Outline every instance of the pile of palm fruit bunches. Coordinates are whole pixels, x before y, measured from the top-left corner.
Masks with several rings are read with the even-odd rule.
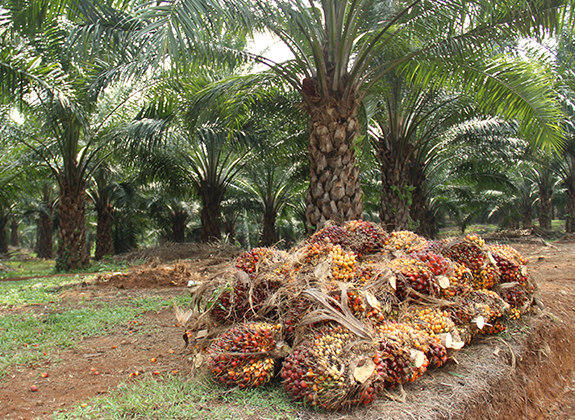
[[[486,245],[483,239],[473,234],[458,239],[430,241],[408,231],[386,233],[379,225],[364,221],[351,221],[342,226],[330,225],[319,231],[303,243],[287,252],[271,248],[255,248],[240,255],[234,267],[197,287],[192,293],[192,306],[185,319],[187,330],[184,338],[194,353],[196,367],[208,369],[216,380],[228,386],[259,387],[279,375],[287,391],[296,400],[328,410],[344,410],[360,404],[369,404],[386,390],[417,379],[429,368],[443,366],[452,354],[480,334],[494,334],[504,330],[508,321],[518,318],[530,309],[535,288],[526,269],[527,260],[514,249],[505,245]]]

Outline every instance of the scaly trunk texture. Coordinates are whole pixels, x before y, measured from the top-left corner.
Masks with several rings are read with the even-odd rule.
[[[53,251],[53,228],[52,215],[41,212],[38,220],[37,221],[37,242],[36,247],[37,257],[43,259],[53,259],[54,256]]]
[[[567,198],[565,222],[565,229],[566,233],[575,233],[575,191],[568,190]]]
[[[533,228],[532,217],[532,210],[531,206],[529,206],[525,205],[524,207],[523,205],[521,216],[522,216],[521,220],[522,224],[522,229],[531,229]]]
[[[224,234],[227,238],[228,242],[233,244],[236,240],[236,232],[237,212],[226,214],[222,221],[222,226]]]
[[[60,192],[58,216],[58,245],[56,267],[57,271],[68,271],[87,266],[89,261],[89,257],[86,246],[85,205],[85,190],[81,187],[65,185]]]
[[[310,183],[306,198],[306,220],[307,228],[320,229],[324,227],[325,223],[329,220],[339,223],[350,220],[361,219],[363,211],[362,191],[353,143],[358,134],[359,127],[356,104],[339,104],[333,97],[310,106],[308,110],[310,117],[309,129],[310,133],[309,147],[310,171]]]
[[[172,240],[177,243],[181,243],[185,242],[185,235],[188,218],[187,214],[183,211],[179,212],[172,213]]]
[[[8,217],[4,216],[5,215],[0,215],[0,254],[7,254],[8,252],[8,246],[7,237],[6,226],[8,222]]]
[[[276,215],[275,211],[271,210],[267,210],[264,212],[263,227],[263,231],[259,246],[268,247],[274,245],[278,240],[275,223],[276,223]]]
[[[380,142],[378,152],[378,161],[380,165],[382,187],[380,199],[380,218],[386,230],[391,231],[408,229],[410,213],[410,209],[412,202],[412,191],[414,187],[410,183],[410,171],[412,170],[411,145],[406,145],[403,151],[385,149],[382,142]]]
[[[201,220],[200,241],[205,243],[213,241],[221,241],[221,201],[210,196],[211,200],[204,198],[202,200]]]
[[[18,247],[19,246],[18,225],[18,221],[14,218],[12,218],[12,221],[10,226],[11,232],[10,241],[10,245],[14,247]]]
[[[547,191],[540,188],[539,191],[540,209],[539,220],[539,224],[540,228],[547,230],[551,230],[552,226],[551,222],[552,220],[552,195],[550,191]]]
[[[415,188],[413,196],[413,202],[410,211],[412,218],[418,222],[418,226],[415,230],[415,233],[429,239],[436,239],[439,231],[436,217],[429,208],[428,202],[421,192],[420,188]]]
[[[114,248],[112,236],[112,220],[113,206],[107,202],[103,203],[99,203],[95,206],[97,214],[97,224],[96,241],[95,260],[100,260],[107,255],[114,255]]]

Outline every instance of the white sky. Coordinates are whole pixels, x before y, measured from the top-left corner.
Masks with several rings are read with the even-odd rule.
[[[289,49],[276,37],[268,33],[256,35],[253,43],[249,46],[249,50],[254,53],[261,55],[277,63],[280,63],[289,59],[293,58],[293,55]]]

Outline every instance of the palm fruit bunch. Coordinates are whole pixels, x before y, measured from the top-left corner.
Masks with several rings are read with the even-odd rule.
[[[243,274],[234,276],[234,278],[225,284],[219,287],[219,295],[211,308],[211,314],[213,319],[217,322],[225,325],[229,325],[241,320],[248,320],[255,316],[257,312],[263,305],[266,300],[270,296],[281,286],[280,282],[263,278],[252,280],[249,275]]]
[[[421,294],[434,297],[439,295],[441,289],[432,272],[426,264],[418,259],[406,256],[402,256],[393,260],[389,263],[389,267],[398,274],[397,278],[396,291],[397,295],[400,299],[404,299],[408,296],[416,300],[420,300],[420,297],[410,291],[412,289]]]
[[[503,318],[500,318],[493,320],[478,331],[478,334],[483,335],[492,335],[497,334],[506,330],[507,327]]]
[[[448,276],[450,269],[450,261],[443,256],[433,252],[429,251],[424,251],[420,252],[414,252],[408,255],[425,263],[436,276]]]
[[[507,283],[516,282],[523,286],[527,286],[529,281],[529,276],[527,272],[526,265],[528,261],[515,249],[507,245],[493,245],[489,247],[489,249],[499,269],[502,283]]]
[[[389,234],[385,239],[383,248],[392,253],[402,252],[407,254],[424,250],[428,245],[428,241],[424,238],[410,231],[397,231]]]
[[[288,305],[283,321],[285,338],[288,343],[292,344],[295,337],[295,333],[300,321],[303,317],[314,309],[314,303],[303,294],[298,294],[300,295],[290,297],[286,301]]]
[[[488,258],[481,268],[471,270],[472,275],[472,279],[471,283],[474,289],[480,290],[485,289],[492,289],[495,285],[499,283],[500,277],[500,273],[498,268],[496,264],[492,263]]]
[[[471,280],[472,276],[470,271],[464,265],[454,261],[451,261],[451,271],[448,278],[449,280],[449,287],[442,289],[442,294],[444,298],[450,298],[464,294],[471,290]]]
[[[424,307],[414,307],[407,312],[402,320],[411,324],[416,328],[426,332],[429,334],[438,334],[447,333],[454,328],[454,322],[452,321],[448,312],[438,308]]]
[[[442,251],[442,254],[453,261],[463,264],[472,271],[481,269],[484,265],[487,255],[487,251],[484,240],[475,234],[468,234],[462,240],[458,239],[445,244]]]
[[[258,247],[244,252],[237,258],[235,267],[247,273],[252,279],[256,277],[261,265],[266,264],[270,264],[284,261],[287,256],[286,252],[269,248],[262,248]]]
[[[347,305],[350,310],[355,317],[359,319],[365,317],[367,310],[367,305],[364,299],[361,295],[357,290],[347,290]],[[339,290],[337,293],[333,293],[332,296],[337,302],[341,302],[341,296]]]
[[[446,363],[448,359],[447,348],[442,343],[439,337],[431,335],[429,341],[429,349],[425,354],[429,362],[429,366],[436,367],[441,367]]]
[[[525,312],[529,309],[532,301],[532,294],[526,288],[519,284],[513,283],[509,283],[499,286],[495,291],[505,302],[509,304],[511,308],[510,317],[515,319]]]
[[[372,222],[359,220],[354,220],[346,223],[344,227],[348,241],[348,247],[360,257],[364,255],[378,251],[383,248],[387,234],[382,227]]]
[[[471,300],[476,303],[488,305],[489,309],[487,316],[486,323],[501,317],[507,314],[509,310],[509,306],[496,292],[489,290],[477,290],[470,292],[467,298]]]
[[[331,279],[338,281],[349,282],[353,280],[357,269],[357,261],[354,253],[345,251],[340,245],[334,245],[328,241],[321,243],[314,243],[305,245],[300,251],[304,256],[302,263],[306,264],[309,268],[315,267],[320,263],[325,261],[329,263],[330,269]]]
[[[368,404],[372,401],[375,393],[374,383],[382,381],[371,362],[371,358],[375,351],[372,345],[364,344],[355,346],[350,344],[358,341],[358,337],[340,325],[329,325],[315,331],[311,331],[301,343],[295,347],[292,353],[286,357],[282,367],[281,374],[285,387],[296,401],[302,401],[307,405],[332,410],[344,409],[361,403]]]
[[[346,229],[338,225],[333,224],[325,227],[316,232],[304,242],[307,245],[314,244],[318,244],[322,245],[329,242],[334,245],[340,245],[347,248],[350,244],[348,237],[348,233]]]
[[[215,378],[227,386],[238,386],[242,388],[255,388],[269,382],[274,374],[274,359],[273,354],[276,349],[280,330],[279,326],[266,323],[242,323],[230,329],[213,342],[208,351],[208,366]]]
[[[403,347],[396,342],[388,341],[382,338],[379,342],[379,347],[373,358],[376,368],[376,373],[385,381],[381,384],[377,383],[375,387],[376,393],[380,392],[382,388],[387,388],[392,389],[399,385],[415,379],[419,375],[424,373],[429,361],[425,358],[419,367],[416,367],[412,359],[410,349]]]

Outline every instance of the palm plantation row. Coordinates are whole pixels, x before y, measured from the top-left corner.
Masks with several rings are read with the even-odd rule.
[[[0,63],[3,104],[0,222],[0,252],[6,252],[6,223],[17,218],[35,221],[37,255],[51,258],[53,229],[57,223],[57,268],[64,271],[87,265],[94,242],[96,259],[161,239],[176,241],[242,240],[244,246],[271,245],[281,236],[289,242],[328,223],[363,218],[381,221],[390,231],[410,228],[432,237],[445,214],[457,220],[462,228],[479,217],[497,216],[502,225],[529,227],[537,207],[541,228],[550,229],[553,195],[565,216],[567,232],[575,231],[575,149],[571,122],[573,86],[571,16],[570,2],[552,1],[362,1],[175,1],[153,2],[123,1],[9,0],[1,10],[2,57]],[[290,51],[279,63],[256,51],[252,40],[262,33],[271,34]],[[86,215],[97,226],[87,230]],[[87,235],[95,230],[95,241]]]

